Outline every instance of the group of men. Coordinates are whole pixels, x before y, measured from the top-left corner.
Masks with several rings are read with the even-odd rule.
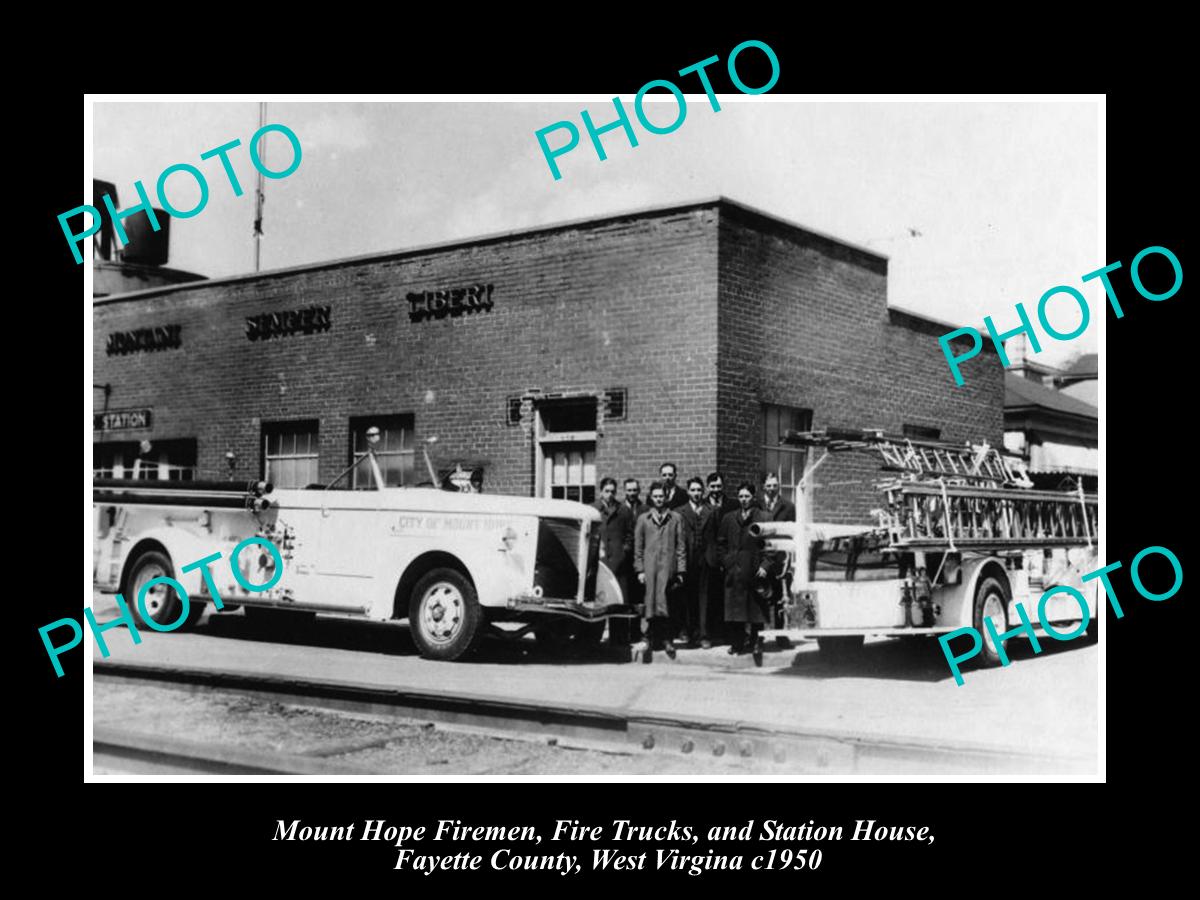
[[[761,498],[749,481],[737,485],[736,500],[725,495],[723,475],[714,471],[704,480],[693,476],[684,488],[677,484],[677,467],[671,462],[660,466],[660,479],[650,486],[647,503],[642,503],[639,480],[628,477],[624,483],[624,500],[617,500],[615,478],[602,478],[596,507],[600,512],[600,555],[619,581],[627,602],[642,608],[640,635],[630,634],[629,620],[610,619],[610,642],[632,641],[634,653],[648,664],[660,646],[672,660],[676,655],[676,643],[707,648],[728,637],[730,654],[751,653],[756,664],[762,665],[761,626],[767,623],[772,599],[778,594],[786,560],[782,554],[764,552],[748,529],[759,521],[795,521],[795,505],[781,496],[779,479],[771,473],[763,481]]]

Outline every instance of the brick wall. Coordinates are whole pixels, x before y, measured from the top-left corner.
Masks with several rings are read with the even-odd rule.
[[[666,459],[678,464],[680,480],[720,467],[730,483],[761,476],[762,402],[813,409],[815,427],[876,427],[898,432],[905,423],[938,427],[946,439],[986,438],[999,445],[1003,427],[1003,371],[993,355],[956,389],[936,341],[945,328],[886,308],[886,261],[726,202],[717,201],[460,244],[143,293],[94,306],[94,382],[112,384],[111,409],[153,408],[153,430],[109,433],[105,440],[197,438],[201,478],[226,476],[225,451],[238,454],[237,478],[261,473],[262,422],[319,419],[321,480],[329,480],[349,462],[350,418],[413,413],[418,439],[437,434],[436,463],[484,465],[487,491],[529,495],[534,489],[534,442],[524,427],[506,425],[507,399],[530,389],[566,393],[627,388],[628,419],[606,422],[597,446],[597,476],[637,476],[646,486]],[[816,513],[821,520],[860,521],[877,501],[871,483],[876,469],[864,458],[842,457],[823,466]],[[407,293],[463,287],[492,283],[493,310],[416,324],[409,320]],[[332,306],[330,331],[251,342],[246,336],[246,317],[313,306]],[[181,324],[183,348],[108,357],[104,349],[110,332]]]
[[[111,433],[109,440],[198,437],[200,477],[225,477],[227,449],[239,456],[238,477],[259,476],[262,421],[319,419],[321,480],[331,479],[349,461],[350,417],[414,413],[417,439],[436,433],[435,461],[443,466],[458,461],[484,465],[489,493],[533,493],[533,441],[524,428],[506,425],[506,398],[534,388],[550,393],[628,388],[628,420],[607,423],[597,449],[597,475],[636,475],[646,481],[668,457],[685,473],[710,469],[715,461],[716,401],[716,208],[710,206],[633,216],[493,240],[208,285],[203,283],[95,306],[95,382],[114,384],[110,408],[153,407],[153,431]],[[492,311],[417,323],[409,322],[406,293],[467,286],[476,283],[494,284]],[[333,307],[329,332],[252,342],[245,335],[245,317],[324,304]],[[182,349],[108,357],[104,347],[110,331],[182,324]]]
[[[946,328],[887,308],[885,260],[814,234],[784,226],[734,207],[723,207],[719,231],[718,461],[730,485],[744,479],[762,480],[763,403],[812,409],[812,428],[878,428],[899,433],[904,423],[940,427],[943,439],[985,438],[999,446],[1003,432],[1003,372],[994,355],[963,388],[955,388],[936,339]],[[816,521],[864,522],[880,499],[873,487],[879,469],[870,455],[839,454],[824,463],[817,476]]]

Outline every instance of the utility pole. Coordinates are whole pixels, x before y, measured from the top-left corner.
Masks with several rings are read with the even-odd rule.
[[[254,226],[255,254],[255,265],[254,269],[256,273],[260,271],[262,226],[264,197],[264,180],[262,172],[266,160],[265,143],[266,135],[260,141],[260,159],[263,163],[263,166],[259,167],[257,173],[256,204]],[[259,102],[259,130],[266,124],[266,102]]]

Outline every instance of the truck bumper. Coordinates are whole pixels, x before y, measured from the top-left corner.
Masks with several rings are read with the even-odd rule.
[[[516,612],[549,614],[568,617],[587,622],[601,621],[611,618],[636,618],[640,614],[632,605],[618,604],[603,606],[582,604],[573,599],[526,596],[509,598],[507,605],[508,610]]]

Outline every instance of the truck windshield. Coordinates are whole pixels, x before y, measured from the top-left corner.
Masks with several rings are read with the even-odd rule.
[[[384,487],[383,476],[373,455],[369,453],[358,454],[356,459],[327,485],[310,485],[310,488],[322,488],[326,490],[377,490]]]

